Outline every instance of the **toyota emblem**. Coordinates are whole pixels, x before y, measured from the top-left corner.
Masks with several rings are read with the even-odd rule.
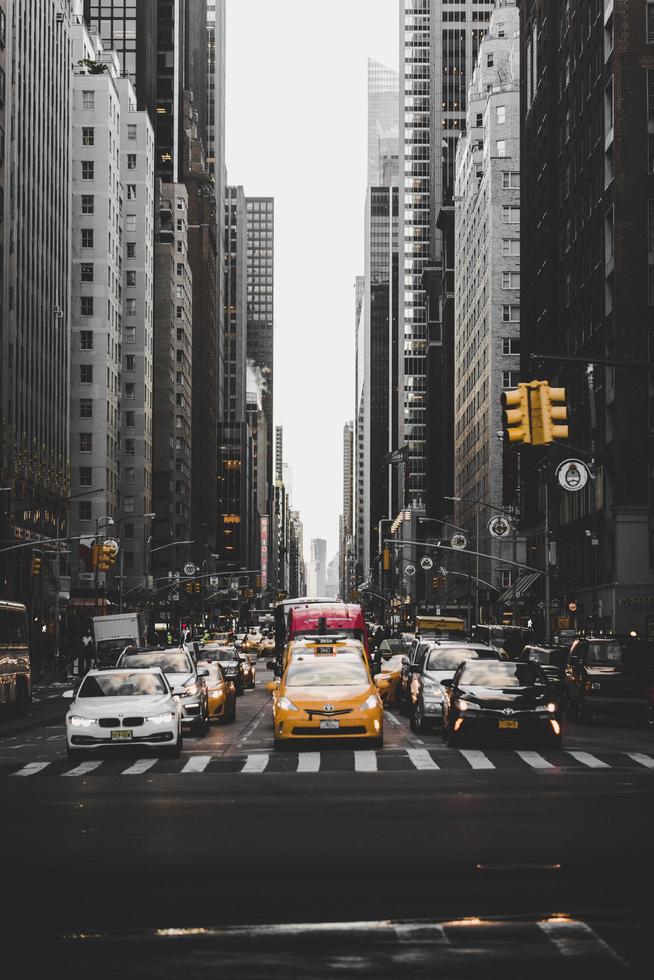
[[[515,712],[512,708],[506,707],[508,708],[503,709],[502,713],[506,715],[511,715]]]
[[[334,710],[334,706],[331,704],[326,704],[322,707],[326,711],[332,711]]]

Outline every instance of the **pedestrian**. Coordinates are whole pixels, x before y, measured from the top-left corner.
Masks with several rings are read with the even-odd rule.
[[[80,675],[84,674],[92,667],[93,661],[93,639],[88,628],[82,638],[82,654],[80,660]]]

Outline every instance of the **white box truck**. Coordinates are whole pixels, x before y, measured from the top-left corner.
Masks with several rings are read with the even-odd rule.
[[[113,666],[118,657],[125,647],[131,645],[138,648],[146,645],[147,633],[145,619],[142,613],[122,613],[112,615],[93,617],[93,629],[96,657],[99,666]]]

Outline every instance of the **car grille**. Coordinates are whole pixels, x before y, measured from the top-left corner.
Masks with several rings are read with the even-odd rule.
[[[314,716],[333,717],[352,713],[353,709],[344,709],[328,711],[324,710],[312,709],[304,708],[309,717]]]
[[[124,727],[132,728],[141,726],[144,722],[144,717],[124,717],[122,723]]]
[[[120,720],[117,718],[100,718],[98,721],[99,726],[105,728],[114,728],[120,726]]]
[[[322,729],[305,726],[297,726],[292,729],[292,735],[301,735],[313,737],[328,736],[342,736],[366,734],[366,727],[362,725],[354,725],[350,726],[342,726],[338,729]]]

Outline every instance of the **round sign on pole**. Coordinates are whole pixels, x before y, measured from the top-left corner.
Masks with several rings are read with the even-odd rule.
[[[576,492],[582,490],[587,483],[590,475],[588,467],[583,461],[575,459],[569,459],[562,462],[556,470],[556,477],[561,487],[565,490],[571,492]]]
[[[494,515],[489,521],[487,526],[490,533],[494,538],[501,539],[506,537],[512,532],[512,526],[510,521],[503,515]]]
[[[414,565],[410,564],[405,567],[405,575],[411,577],[416,574],[416,569]]]
[[[463,533],[457,532],[452,535],[450,539],[450,543],[451,547],[458,550],[462,550],[466,548],[468,543],[466,536]]]
[[[194,575],[197,569],[194,563],[188,561],[183,568],[184,574],[189,576]]]
[[[420,559],[420,565],[423,570],[428,571],[432,569],[434,564],[433,560],[430,556],[426,555]]]
[[[575,601],[571,601],[570,603],[569,601],[568,607],[569,611],[573,613],[577,611],[577,604]]]
[[[102,540],[102,544],[106,547],[110,547],[112,550],[112,556],[116,558],[119,553],[119,542],[115,538],[107,537]]]

